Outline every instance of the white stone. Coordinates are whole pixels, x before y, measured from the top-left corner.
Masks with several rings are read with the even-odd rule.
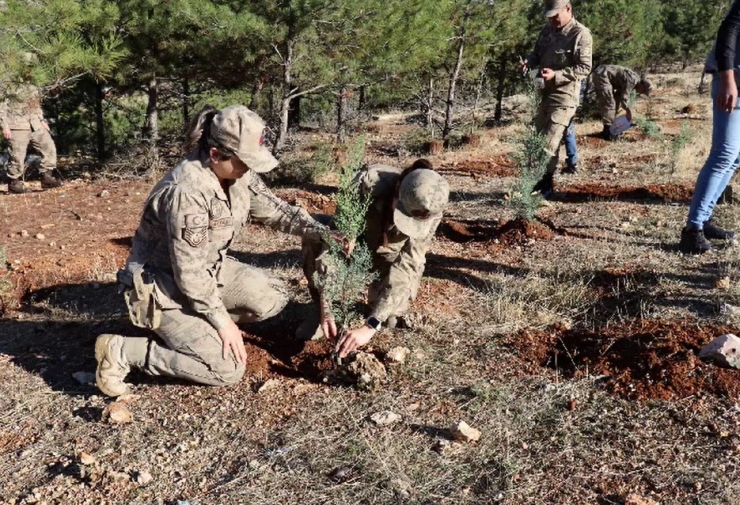
[[[469,442],[478,441],[482,433],[478,430],[469,426],[465,421],[461,421],[453,426],[450,430],[453,439],[459,441],[465,442]]]
[[[145,471],[140,471],[137,476],[136,478],[136,482],[140,485],[145,485],[151,482],[153,479],[152,475],[149,472]]]
[[[405,347],[398,346],[393,348],[388,352],[386,356],[388,361],[395,363],[404,363],[407,357],[411,352],[409,348]]]
[[[711,361],[721,366],[740,369],[740,338],[732,334],[725,334],[716,338],[704,346],[699,353],[700,358]]]
[[[386,425],[390,425],[401,421],[402,417],[398,414],[391,411],[382,411],[371,415],[370,420],[377,425],[382,426]]]
[[[280,380],[276,379],[270,379],[266,381],[258,388],[257,393],[262,393],[267,391],[271,389],[275,389],[277,387],[281,384]]]

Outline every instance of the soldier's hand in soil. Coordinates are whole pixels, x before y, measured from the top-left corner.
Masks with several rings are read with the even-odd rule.
[[[717,102],[719,109],[731,114],[736,106],[738,97],[738,90],[734,74],[734,70],[720,72],[720,82],[719,91],[717,97]]]
[[[321,312],[320,316],[321,326],[323,333],[326,338],[332,339],[336,338],[338,333],[336,323],[333,316],[331,312],[326,306],[323,302],[321,305]]]
[[[218,334],[223,343],[223,351],[222,355],[223,359],[227,359],[230,350],[233,354],[235,359],[238,363],[246,365],[247,357],[243,339],[243,333],[232,320],[227,325],[218,330]]]
[[[362,326],[362,327],[345,332],[340,339],[336,347],[336,351],[341,359],[369,342],[376,332],[374,329],[367,326]]]
[[[545,68],[541,70],[541,76],[545,81],[549,81],[555,77],[555,71],[549,68]]]
[[[4,127],[2,131],[3,137],[7,140],[12,140],[12,133],[9,127]]]

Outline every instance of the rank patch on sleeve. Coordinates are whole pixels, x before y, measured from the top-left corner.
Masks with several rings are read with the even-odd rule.
[[[198,247],[205,243],[208,235],[208,214],[194,214],[185,216],[185,226],[183,230],[183,239],[190,245],[194,247]]]

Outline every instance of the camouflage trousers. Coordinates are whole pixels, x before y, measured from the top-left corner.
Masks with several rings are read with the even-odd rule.
[[[11,130],[12,137],[9,141],[9,161],[7,167],[8,177],[13,180],[22,178],[25,170],[24,164],[27,150],[29,145],[39,152],[41,159],[38,171],[42,174],[51,171],[56,168],[57,162],[57,156],[55,144],[49,132],[44,127],[36,130]]]
[[[128,362],[152,375],[180,378],[203,384],[218,386],[233,384],[241,380],[246,370],[245,366],[237,362],[231,352],[223,359],[222,342],[217,331],[204,317],[188,308],[162,310],[159,325],[154,330],[161,340],[145,338],[127,338],[123,348]],[[220,290],[222,301],[235,323],[244,323],[264,320],[281,313],[288,301],[288,295],[281,281],[265,271],[227,258],[223,265],[223,278],[229,280]]]
[[[608,75],[604,72],[594,72],[592,79],[593,85],[596,96],[600,114],[602,121],[605,126],[610,126],[615,118],[617,111],[617,107],[614,90]]]
[[[546,149],[550,157],[547,167],[547,173],[552,174],[556,172],[559,160],[559,154],[562,141],[565,132],[576,113],[576,106],[570,107],[557,107],[544,104],[539,107],[538,112],[535,118],[535,127],[538,133],[545,137],[546,145]]]

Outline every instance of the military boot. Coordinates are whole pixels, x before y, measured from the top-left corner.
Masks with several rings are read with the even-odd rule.
[[[105,394],[112,397],[121,396],[130,392],[130,387],[123,381],[133,366],[140,366],[145,363],[148,339],[140,337],[125,337],[113,334],[102,334],[96,339],[95,354],[98,365],[96,372],[96,383],[99,389]]]
[[[30,193],[32,191],[30,188],[26,187],[22,180],[18,179],[12,179],[8,185],[8,189],[9,193],[20,194]]]
[[[63,182],[53,176],[51,172],[46,172],[41,175],[41,185],[43,189],[50,189],[59,187],[63,186]]]
[[[611,141],[616,140],[617,136],[613,135],[611,132],[611,127],[608,125],[604,125],[603,130],[601,135],[604,140]]]
[[[735,235],[734,231],[724,229],[715,224],[712,219],[710,219],[704,223],[703,227],[704,237],[708,239],[712,239],[727,240],[729,241],[734,239]]]
[[[680,251],[686,254],[702,254],[712,250],[712,246],[707,240],[704,234],[704,230],[685,227],[681,233],[681,238],[679,246]]]
[[[541,180],[536,183],[533,189],[532,194],[538,193],[545,199],[549,199],[552,195],[554,191],[554,174],[550,173],[546,173]]]

